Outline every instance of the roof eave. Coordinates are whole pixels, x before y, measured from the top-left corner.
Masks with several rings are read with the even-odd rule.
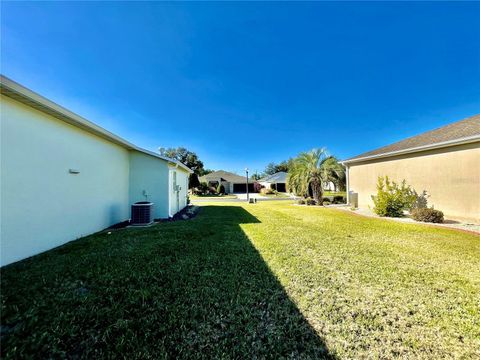
[[[389,152],[380,154],[357,158],[349,159],[340,162],[344,165],[348,165],[354,163],[362,162],[384,158],[419,152],[460,145],[465,144],[472,143],[480,141],[480,135],[476,135],[453,140],[432,144],[417,147]]]
[[[0,74],[0,90],[2,94],[33,108],[43,112],[69,124],[121,146],[129,150],[135,150],[158,158],[181,167],[190,173],[194,172],[185,165],[177,160],[165,157],[137,146],[80,116],[36,93],[25,87]]]

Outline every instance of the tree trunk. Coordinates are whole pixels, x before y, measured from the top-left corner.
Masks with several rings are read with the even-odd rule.
[[[313,180],[311,184],[312,191],[314,200],[316,201],[317,205],[321,205],[322,203],[322,191],[321,182],[317,180]]]

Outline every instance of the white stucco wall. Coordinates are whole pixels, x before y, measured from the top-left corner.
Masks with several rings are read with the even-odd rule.
[[[189,173],[181,168],[171,166],[169,173],[169,216],[172,216],[176,213],[181,210],[187,205],[188,185]],[[177,197],[177,191],[174,185],[178,185],[180,189]],[[176,173],[176,184],[175,183],[175,175]],[[178,203],[176,202],[178,197]]]
[[[92,233],[129,218],[129,154],[128,150],[20,103],[2,95],[1,99],[1,198],[0,229],[1,244],[0,264],[4,265],[55,247],[69,241]],[[69,169],[79,169],[79,174],[69,174]]]
[[[179,193],[180,203],[180,210],[187,206],[188,188],[190,174],[184,170],[180,168],[178,168],[177,176],[179,181],[180,186],[181,184],[181,189]]]
[[[154,218],[169,218],[169,169],[168,162],[150,155],[135,151],[130,152],[130,190],[129,192],[130,204],[140,201],[148,200],[154,203]],[[145,190],[147,194],[147,198],[142,194]]]

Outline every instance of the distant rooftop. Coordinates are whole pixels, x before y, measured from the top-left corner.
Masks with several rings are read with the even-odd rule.
[[[398,155],[402,153],[421,151],[426,150],[431,147],[448,146],[457,144],[462,141],[471,142],[480,141],[480,114],[473,116],[430,131],[400,141],[359,155],[348,159],[344,161],[346,163],[376,158]]]
[[[203,176],[199,179],[201,182],[216,181],[219,179],[221,179],[228,182],[235,183],[244,183],[246,182],[246,178],[245,176],[241,176],[233,173],[221,170],[218,170]]]

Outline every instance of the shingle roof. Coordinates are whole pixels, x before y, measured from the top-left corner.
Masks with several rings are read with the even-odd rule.
[[[456,144],[462,140],[480,141],[480,114],[476,115],[436,129],[400,141],[359,155],[348,159],[343,162],[346,163],[357,161],[361,159],[394,156],[404,152],[413,152],[426,150],[430,147],[434,147],[443,145],[448,146]]]
[[[284,183],[286,182],[287,174],[286,172],[277,172],[277,173],[270,175],[267,176],[259,180],[259,182],[279,183]]]
[[[201,182],[216,181],[220,178],[224,180],[225,181],[233,183],[243,183],[247,182],[245,176],[241,176],[233,173],[221,170],[220,170],[208,174],[204,176],[203,176],[199,179]]]

